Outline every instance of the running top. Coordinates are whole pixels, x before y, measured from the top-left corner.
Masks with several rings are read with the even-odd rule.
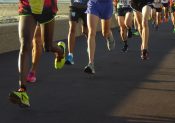
[[[71,0],[70,5],[71,6],[78,8],[87,8],[87,4],[89,0]]]
[[[31,8],[32,13],[35,14],[42,14],[43,9],[51,9],[53,13],[56,13],[58,11],[57,4],[57,0],[20,0],[19,3],[19,10],[18,10],[19,12],[22,11],[23,8]]]

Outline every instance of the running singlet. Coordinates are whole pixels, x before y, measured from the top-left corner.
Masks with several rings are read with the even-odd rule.
[[[29,0],[29,4],[31,8],[32,13],[37,14],[41,14],[43,9],[44,4],[44,0]]]
[[[49,9],[54,13],[56,13],[58,9],[57,6],[57,0],[19,0],[19,11],[18,9],[19,13],[23,12],[22,13],[24,12],[25,14],[25,11],[29,10],[30,7],[32,13],[35,14],[42,14],[43,10],[45,9]]]
[[[80,8],[86,8],[87,6],[87,4],[89,0],[71,0],[70,5],[71,6],[77,7]]]
[[[131,5],[131,0],[119,0],[118,2],[119,8],[122,7],[127,7]]]

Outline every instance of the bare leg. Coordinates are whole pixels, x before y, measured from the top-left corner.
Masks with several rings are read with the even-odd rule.
[[[26,79],[29,67],[29,58],[31,51],[31,46],[34,33],[36,25],[36,22],[32,16],[21,16],[19,22],[19,32],[20,48],[19,57],[18,61],[19,77],[19,83],[20,87],[24,87],[26,84]]]
[[[36,73],[37,68],[39,63],[40,58],[42,53],[43,43],[41,39],[41,33],[40,26],[37,26],[35,30],[34,39],[33,37],[33,42],[32,57],[32,63],[31,72]]]
[[[96,46],[95,39],[96,35],[96,31],[99,18],[99,17],[96,16],[91,14],[87,14],[87,19],[88,31],[89,29],[87,44],[88,42],[88,51],[89,59],[89,63],[94,63],[95,48]]]
[[[73,53],[75,45],[75,40],[76,30],[77,22],[75,21],[69,21],[69,27],[68,40],[68,51],[69,53]]]

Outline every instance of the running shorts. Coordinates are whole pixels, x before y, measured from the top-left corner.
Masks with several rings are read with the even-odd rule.
[[[88,5],[87,3],[87,8],[86,13],[88,14],[92,14],[97,16],[102,19],[105,19],[106,20],[111,18],[113,13],[113,7],[112,0],[108,0],[106,3],[106,0],[89,0]]]
[[[137,11],[142,12],[142,8],[147,5],[150,5],[148,6],[152,7],[153,0],[131,0],[131,6],[133,9],[133,10]]]
[[[132,12],[132,8],[130,7],[119,7],[121,8],[117,8],[116,11],[117,15],[120,16],[125,16],[127,12]]]
[[[32,15],[35,19],[37,22],[42,23],[46,23],[52,20],[52,18],[53,20],[58,10],[57,5],[57,0],[44,0],[43,5],[41,10],[41,4],[43,3],[39,4],[39,3],[37,4],[33,7],[31,7],[32,3],[29,3],[29,0],[20,0],[19,3],[19,10],[18,8],[19,15],[28,16],[28,15]],[[34,0],[30,0],[32,1]]]
[[[86,9],[82,8],[84,9],[80,8],[79,8],[71,6],[70,7],[69,20],[72,21],[76,21],[78,24],[79,19],[82,19],[83,23],[84,26],[87,27],[87,14],[85,13],[86,11]]]

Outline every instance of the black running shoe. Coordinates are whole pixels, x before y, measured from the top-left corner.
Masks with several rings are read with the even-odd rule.
[[[125,53],[126,52],[128,51],[128,45],[126,43],[121,50],[121,51]]]
[[[84,72],[90,74],[95,74],[94,64],[90,63],[84,68]]]
[[[149,54],[147,50],[148,49],[143,49],[141,52],[141,59],[144,60],[148,60],[149,58]]]

